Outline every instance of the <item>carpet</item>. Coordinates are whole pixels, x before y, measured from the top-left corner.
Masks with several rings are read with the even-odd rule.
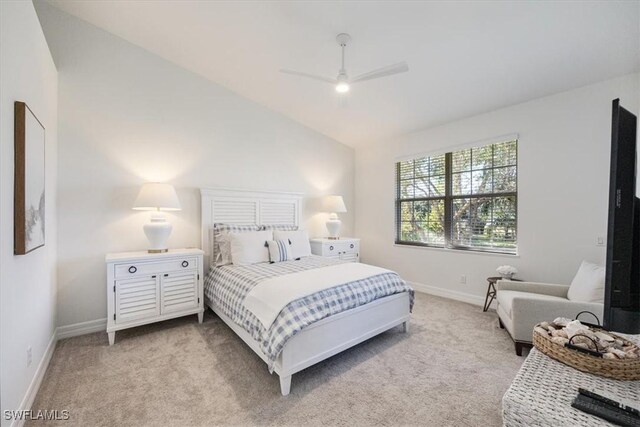
[[[69,410],[70,419],[59,424],[103,426],[124,425],[165,425],[188,426],[211,425],[416,425],[501,426],[501,399],[524,359],[515,355],[513,344],[506,331],[499,328],[495,311],[483,313],[480,307],[416,292],[416,300],[409,333],[405,334],[397,327],[293,376],[291,394],[286,397],[281,396],[277,374],[270,375],[264,362],[256,355],[211,311],[206,312],[204,324],[198,324],[195,315],[117,332],[115,346],[109,346],[106,333],[96,333],[59,341],[32,409]]]

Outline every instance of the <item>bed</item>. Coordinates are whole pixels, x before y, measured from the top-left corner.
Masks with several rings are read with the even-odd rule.
[[[280,225],[299,226],[302,209],[302,195],[297,193],[263,192],[223,189],[201,189],[202,211],[202,247],[205,252],[205,303],[266,363],[269,370],[279,375],[281,392],[285,396],[289,394],[293,374],[398,325],[403,325],[403,330],[407,332],[414,292],[396,273],[364,265],[347,265],[342,260],[313,256],[273,264],[265,263],[238,266],[232,265],[209,268],[213,251],[213,226],[217,223],[244,225]],[[251,297],[255,297],[257,291],[262,290],[262,298],[269,298],[272,293],[263,286],[284,285],[287,281],[300,279],[305,282],[328,280],[332,274],[338,277],[350,277],[349,282],[329,287],[290,301],[267,322],[257,309],[247,310]]]

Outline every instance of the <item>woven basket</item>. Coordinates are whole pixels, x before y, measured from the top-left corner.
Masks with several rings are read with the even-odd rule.
[[[640,380],[640,358],[632,359],[605,359],[580,352],[551,341],[551,337],[545,336],[534,330],[533,333],[533,344],[540,351],[550,357],[565,364],[581,371],[589,373],[619,380]],[[624,338],[610,332],[602,330],[603,331],[615,338],[622,340],[626,344],[635,345]],[[600,330],[602,329],[590,328],[593,330]]]

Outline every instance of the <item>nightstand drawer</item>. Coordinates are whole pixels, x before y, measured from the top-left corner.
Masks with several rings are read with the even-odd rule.
[[[358,243],[356,242],[341,242],[338,240],[334,243],[327,243],[323,244],[323,256],[337,256],[343,254],[356,254],[359,252]]]
[[[151,275],[166,272],[198,270],[197,257],[186,257],[162,261],[154,262],[144,262],[120,264],[115,264],[115,278],[119,279],[122,278],[133,277],[143,275]]]

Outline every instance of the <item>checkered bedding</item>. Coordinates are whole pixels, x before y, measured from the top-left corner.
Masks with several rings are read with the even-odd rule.
[[[387,296],[403,292],[410,293],[410,308],[413,308],[414,290],[395,273],[391,272],[377,275],[324,290],[291,302],[282,310],[272,325],[266,330],[256,317],[243,306],[244,299],[253,287],[265,279],[311,269],[320,268],[344,262],[323,257],[311,256],[295,261],[287,261],[273,264],[263,263],[244,266],[236,266],[230,265],[212,268],[205,280],[205,295],[209,304],[215,306],[236,323],[244,328],[260,345],[261,349],[268,359],[269,371],[273,371],[274,363],[288,340],[305,327],[328,316],[339,313]]]

